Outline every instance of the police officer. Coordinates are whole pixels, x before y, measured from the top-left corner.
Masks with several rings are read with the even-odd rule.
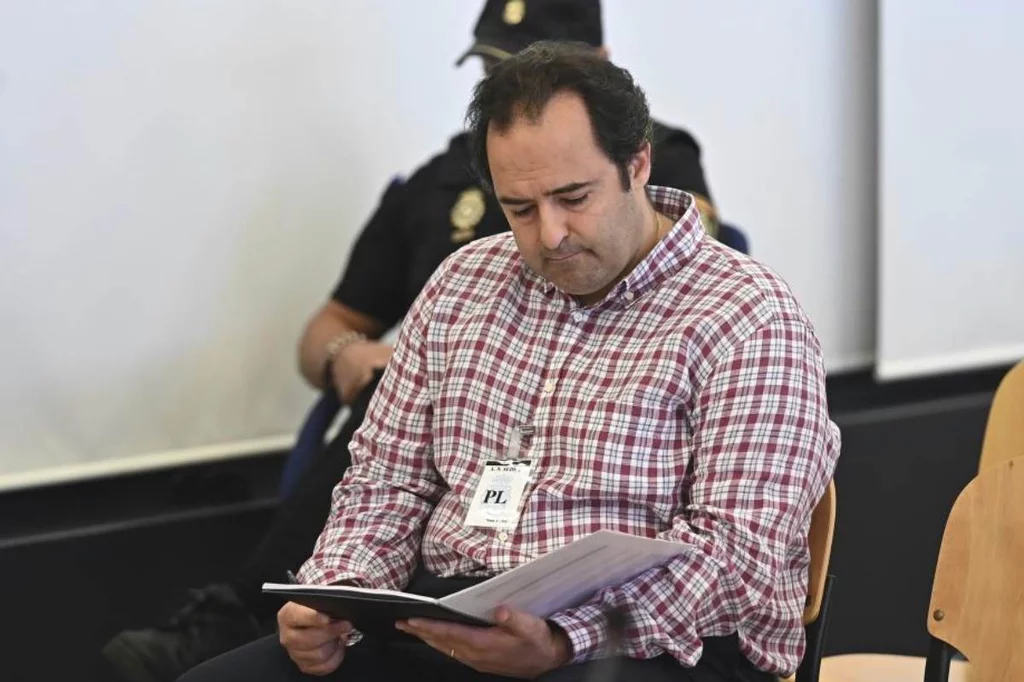
[[[392,347],[380,338],[399,323],[435,269],[451,253],[471,241],[509,229],[498,202],[479,186],[472,172],[467,134],[453,136],[446,150],[415,171],[407,181],[394,181],[385,191],[378,206],[358,238],[332,296],[309,321],[299,346],[300,370],[308,382],[318,389],[333,390],[352,411],[343,429],[303,475],[290,496],[281,504],[271,526],[232,584],[215,584],[197,591],[178,614],[161,627],[120,633],[105,646],[103,655],[122,679],[135,682],[169,682],[198,663],[272,631],[277,602],[262,598],[259,586],[266,581],[284,581],[286,570],[296,568],[307,557],[329,511],[331,492],[349,464],[348,439],[361,422],[380,371],[390,359]],[[488,0],[474,30],[475,41],[457,64],[474,55],[483,59],[485,68],[542,38],[582,41],[605,53],[599,0]],[[655,123],[653,133],[653,165],[650,183],[683,189],[696,196],[707,228],[713,237],[718,226],[700,161],[700,149],[693,136],[682,130]]]

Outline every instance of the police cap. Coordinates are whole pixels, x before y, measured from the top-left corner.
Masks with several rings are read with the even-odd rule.
[[[534,42],[541,40],[566,40],[584,42],[596,48],[603,44],[600,0],[488,0],[474,30],[475,42],[457,62],[460,66],[469,56],[487,57],[500,60],[518,52]]]

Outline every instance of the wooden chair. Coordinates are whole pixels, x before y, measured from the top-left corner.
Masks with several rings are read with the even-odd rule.
[[[1024,361],[1021,361],[1006,374],[996,391],[988,416],[979,464],[979,471],[997,463],[1024,456]]]
[[[823,658],[821,670],[821,682],[921,682],[924,678],[926,659],[922,657],[899,655],[873,654],[849,654]],[[968,664],[962,661],[954,661],[950,670],[949,682],[974,682],[969,678]]]
[[[1024,360],[1008,371],[998,387],[989,411],[979,463],[979,473],[993,466],[1024,455]],[[923,679],[926,660],[920,657],[882,654],[849,654],[825,658],[822,665],[822,682],[858,682],[870,680],[881,682],[917,681]],[[953,661],[949,678],[951,682],[962,682],[968,679],[969,665],[961,661]]]
[[[969,678],[973,682],[1018,682],[1024,679],[1024,566],[1024,457],[988,465],[959,495],[948,517],[937,562],[927,624],[932,644],[923,666],[909,657],[839,657],[824,659],[822,680],[829,682],[897,682],[919,680],[934,682]],[[971,663],[951,662],[953,650],[962,652]],[[867,663],[852,666],[859,658]]]
[[[990,465],[965,488],[955,503],[947,521],[937,564],[929,609],[928,630],[932,638],[925,675],[925,682],[943,682],[947,679],[952,651],[960,651],[971,663],[971,677],[976,682],[1018,682],[1024,678],[1024,526],[1024,457]]]
[[[818,682],[831,599],[831,587],[833,578],[828,572],[834,532],[836,513],[836,491],[834,482],[830,482],[824,494],[812,513],[809,535],[810,564],[808,574],[808,594],[803,616],[807,644],[804,657],[796,674],[783,682]]]

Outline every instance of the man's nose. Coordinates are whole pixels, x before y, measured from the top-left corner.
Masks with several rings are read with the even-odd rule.
[[[540,240],[544,249],[548,251],[557,251],[568,235],[568,231],[563,212],[549,208],[541,208],[539,211],[540,233]]]

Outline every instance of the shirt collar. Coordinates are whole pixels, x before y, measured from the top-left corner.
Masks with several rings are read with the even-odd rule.
[[[613,307],[626,307],[646,293],[658,287],[661,283],[681,269],[698,250],[705,236],[705,231],[701,223],[697,204],[692,195],[681,190],[668,187],[649,185],[646,189],[648,197],[658,212],[675,221],[672,228],[636,266],[593,308]],[[528,268],[523,269],[539,282],[544,293],[551,295],[558,291],[553,283],[534,273]],[[566,295],[571,301],[573,308],[581,307],[574,297]]]

